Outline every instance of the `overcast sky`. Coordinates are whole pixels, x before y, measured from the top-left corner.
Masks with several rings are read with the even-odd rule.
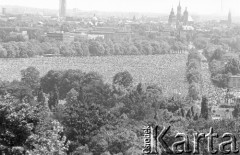
[[[124,12],[143,12],[164,13],[168,13],[173,5],[175,10],[180,0],[67,0],[67,9],[77,8],[84,11],[114,11],[119,12],[117,11]],[[240,0],[223,0],[223,9],[221,9],[221,0],[181,0],[182,8],[188,7],[189,13],[208,14],[226,14],[230,9],[234,17],[240,15]],[[17,5],[31,7],[43,8],[58,9],[59,4],[59,0],[0,0],[0,5]]]

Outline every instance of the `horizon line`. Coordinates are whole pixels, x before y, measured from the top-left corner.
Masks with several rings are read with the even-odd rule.
[[[157,12],[141,11],[116,11],[100,10],[87,10],[76,8],[69,8],[65,10],[71,10],[78,9],[78,11],[83,12],[94,12],[111,13],[128,13],[145,14],[157,14],[164,15],[168,15],[170,14],[167,12]],[[44,8],[27,6],[15,5],[0,5],[1,9],[3,7],[18,7],[32,9],[47,10],[56,11],[56,12],[60,9],[52,8]],[[217,16],[222,17],[226,15],[226,16],[229,14],[215,13],[208,13],[204,14],[193,12],[191,14],[191,9],[189,9],[190,11],[190,15],[193,16]],[[232,10],[231,13],[232,17],[240,17],[240,15],[236,15],[232,14]],[[171,11],[170,9],[169,13],[170,11]],[[228,11],[229,13],[229,10]]]

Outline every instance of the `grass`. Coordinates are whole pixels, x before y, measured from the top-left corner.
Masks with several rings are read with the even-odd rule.
[[[138,56],[119,56],[97,57],[70,58],[58,57],[38,58],[16,59],[0,59],[0,64],[1,68],[0,73],[0,77],[2,80],[6,80],[10,81],[16,79],[20,79],[20,71],[30,66],[36,67],[40,72],[42,76],[50,70],[58,70],[75,69],[79,69],[86,72],[93,71],[99,72],[104,78],[105,82],[112,82],[112,77],[118,72],[127,70],[131,73],[134,78],[134,82],[151,83],[159,85],[163,87],[165,93],[177,93],[186,94],[187,92],[188,85],[185,81],[185,69],[186,65],[187,55],[183,54],[173,54],[171,55],[160,55]]]

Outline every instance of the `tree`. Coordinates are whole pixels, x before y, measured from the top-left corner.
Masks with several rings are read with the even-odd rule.
[[[27,69],[23,70],[21,70],[21,76],[22,76],[21,80],[25,85],[30,87],[33,91],[34,90],[39,87],[40,83],[40,72],[34,67],[28,67]]]
[[[19,53],[19,52],[14,43],[15,42],[11,42],[3,44],[3,47],[6,49],[7,53],[7,57],[10,58],[16,58]]]
[[[206,97],[204,96],[202,97],[201,108],[201,117],[207,120],[208,120],[208,101]]]
[[[63,73],[62,71],[58,71],[50,70],[45,76],[41,78],[41,86],[44,92],[45,93],[47,94],[53,91],[54,90],[54,86],[57,85],[58,87],[60,86],[60,82],[62,78]]]
[[[91,55],[95,56],[99,56],[104,55],[105,51],[105,50],[102,44],[100,43],[102,42],[96,41],[91,41],[89,45],[89,51]]]
[[[42,104],[46,103],[45,102],[45,99],[43,91],[44,90],[40,87],[38,91],[37,99],[37,103],[38,102]]]
[[[239,109],[240,111],[240,105],[238,103],[235,107],[234,105],[234,109],[232,113],[232,114],[234,118],[238,118],[239,116],[239,111],[240,113]]]
[[[126,88],[132,85],[133,81],[133,77],[132,76],[128,71],[123,71],[125,72],[120,72],[116,74],[113,78],[113,84],[118,84],[116,85],[122,86]]]
[[[54,87],[54,91],[50,93],[50,96],[48,101],[48,105],[51,111],[52,110],[53,110],[54,107],[55,109],[59,102],[59,94],[58,89],[56,84]]]
[[[190,108],[187,112],[186,117],[187,119],[191,119],[192,117]]]
[[[228,80],[231,75],[231,73],[225,74],[219,73],[215,75],[212,75],[211,79],[214,85],[220,88],[227,88],[228,86]]]
[[[77,54],[77,52],[73,49],[75,48],[71,46],[71,43],[70,45],[66,44],[62,44],[60,47],[60,54],[62,54],[64,56],[76,56]]]
[[[240,73],[240,61],[238,59],[234,58],[232,59],[230,59],[225,66],[225,71],[224,71],[227,75],[227,73],[231,73],[232,75],[236,75]]]
[[[21,103],[25,102],[30,103],[34,98],[33,99],[33,94],[32,89],[27,86],[21,82],[17,81],[15,81],[11,82],[7,87],[6,89],[9,93],[10,92],[11,97],[13,97],[13,98],[18,100]]]
[[[78,98],[79,94],[74,88],[70,90],[67,94],[66,98],[66,102],[69,104],[75,104],[73,103],[78,102]]]
[[[78,90],[80,96],[79,97],[83,100],[88,103],[94,103],[98,105],[112,106],[114,105],[111,100],[112,100],[111,96],[112,98],[111,88],[109,84],[105,84],[103,81],[102,76],[95,72],[89,72],[89,73],[85,75],[82,79],[81,84],[82,85],[75,90]]]
[[[6,58],[7,56],[7,51],[1,44],[0,46],[0,58]]]
[[[223,56],[225,53],[223,50],[224,49],[218,48],[214,51],[214,52],[212,56],[210,58],[210,62],[215,59],[216,60],[221,60]]]
[[[142,43],[144,54],[149,55],[151,55],[153,53],[153,49],[151,45],[148,41],[143,41]]]
[[[55,47],[50,47],[49,50],[44,54],[60,54],[60,52],[59,48]]]
[[[81,45],[83,52],[83,56],[89,56],[90,55],[89,46],[87,43],[83,42]]]
[[[59,91],[59,98],[61,99],[65,99],[68,92],[73,88],[77,88],[81,85],[81,81],[82,81],[85,74],[86,73],[84,73],[80,70],[72,70],[71,69],[64,71],[62,74],[62,75],[59,80],[61,80],[58,82],[62,84],[58,85]]]
[[[114,47],[115,55],[123,55],[124,53],[123,49],[122,48],[120,43],[115,43]]]
[[[30,49],[26,46],[28,45],[24,42],[20,42],[18,43],[19,51],[19,57],[26,58],[28,58],[28,52],[26,52]]]
[[[133,45],[129,46],[129,54],[134,55],[139,55],[140,53],[137,47]]]
[[[57,85],[56,86],[55,84],[54,89],[53,97],[55,101],[55,105],[58,105],[59,101],[59,91]]]
[[[193,42],[196,47],[196,48],[201,49],[207,48],[206,47],[208,43],[208,39],[203,37],[199,37],[195,39],[194,42]]]
[[[169,43],[165,41],[161,41],[160,44],[162,51],[161,53],[164,54],[169,53],[170,49],[170,47]]]
[[[185,117],[185,110],[181,108],[180,111],[181,116],[184,117]]]
[[[73,46],[73,50],[75,51],[78,56],[83,56],[84,54],[83,55],[83,50],[81,46],[82,46],[80,42],[74,42],[72,46]]]
[[[189,70],[188,69],[186,77],[189,83],[194,83],[192,82],[196,83],[200,83],[201,81],[201,73],[196,69],[193,68]]]
[[[64,146],[64,136],[60,136],[59,134],[62,129],[61,125],[57,121],[53,121],[51,117],[49,117],[48,110],[43,106],[37,107],[27,103],[21,103],[13,101],[0,101],[0,117],[1,115],[0,124],[1,124],[0,128],[0,132],[1,138],[0,137],[1,149],[2,147],[5,154],[25,154],[28,152],[34,154],[47,154],[55,152],[53,151],[61,152],[62,155],[68,145]]]
[[[194,106],[192,106],[190,110],[191,112],[191,116],[194,117],[195,115]]]
[[[151,45],[153,49],[153,54],[161,54],[161,50],[162,50],[159,43],[157,42],[152,42]]]
[[[19,146],[17,147],[22,147],[27,144],[26,143],[27,140],[30,136],[34,126],[32,123],[36,121],[34,117],[32,117],[31,112],[32,114],[32,109],[26,110],[29,106],[26,104],[17,104],[12,102],[10,103],[5,103],[1,102],[0,105],[0,109],[1,121],[0,119],[1,128],[0,133],[1,131],[1,136],[0,143],[6,148],[4,152],[8,153],[9,154],[13,148],[14,147]],[[7,133],[11,133],[12,136],[11,136]]]
[[[64,155],[68,154],[66,152],[68,149],[68,144],[65,144],[66,139],[67,138],[59,133],[63,133],[63,127],[58,121],[54,120],[48,123],[50,124],[47,125],[51,126],[52,129],[46,129],[42,130],[37,134],[32,135],[30,140],[31,140],[32,144],[34,147],[35,148],[28,151],[31,154],[53,154]]]
[[[194,82],[192,82],[191,84],[190,82],[188,93],[189,97],[193,100],[198,100],[199,99],[200,91],[199,84],[198,84]]]
[[[140,94],[143,92],[142,83],[139,83],[137,86],[137,92]]]
[[[198,118],[198,114],[195,114],[194,118],[192,119],[195,121],[197,121],[199,117]]]
[[[89,143],[92,137],[96,135],[101,127],[106,124],[107,124],[111,123],[109,122],[112,118],[110,115],[108,110],[101,105],[97,105],[92,103],[85,104],[87,103],[82,103],[78,101],[73,101],[75,102],[68,102],[65,104],[65,108],[63,113],[62,114],[62,120],[60,120],[64,126],[65,128],[65,133],[67,137],[68,140],[74,142],[78,142],[77,146],[76,143],[71,143],[70,146],[71,150],[68,151],[72,152],[78,147],[82,145],[85,145]]]

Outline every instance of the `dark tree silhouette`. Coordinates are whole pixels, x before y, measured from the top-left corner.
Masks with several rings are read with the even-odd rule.
[[[54,91],[50,93],[50,96],[48,102],[49,108],[52,112],[53,108],[54,108],[58,105],[59,101],[59,94],[58,89],[56,84],[54,87]]]
[[[204,96],[202,97],[201,108],[201,117],[207,120],[208,120],[208,101],[206,97]]]
[[[40,87],[38,91],[37,100],[39,103],[44,104],[45,103],[45,99],[42,87]]]
[[[125,72],[120,72],[116,74],[113,78],[113,84],[117,84],[126,88],[130,86],[133,82],[133,78],[131,74],[127,71],[123,71]]]

